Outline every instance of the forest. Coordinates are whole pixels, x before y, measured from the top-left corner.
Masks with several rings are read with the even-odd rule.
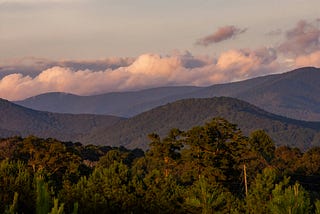
[[[62,142],[52,138],[44,139],[33,136],[0,139],[0,213],[146,213],[278,213],[320,213],[320,147],[314,147],[305,151],[287,146],[276,147],[274,141],[262,130],[256,130],[245,136],[237,126],[222,118],[214,118],[201,126],[196,126],[186,131],[173,129],[164,137],[160,137],[158,133],[149,133],[149,147],[146,151],[121,147],[86,145],[76,142]]]

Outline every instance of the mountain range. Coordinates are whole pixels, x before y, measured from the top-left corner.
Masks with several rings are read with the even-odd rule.
[[[300,120],[315,121],[320,121],[320,69],[312,67],[304,67],[286,73],[270,75],[237,82],[223,84],[219,84],[206,87],[183,86],[161,87],[137,91],[108,93],[99,95],[85,96],[81,96],[57,92],[38,95],[15,103],[33,109],[60,113],[87,114],[98,114],[111,115],[129,118],[156,107],[182,99],[195,98],[207,98],[219,96],[226,96],[241,99],[259,107],[269,112]]]
[[[113,116],[80,114],[79,115],[69,114],[64,114],[45,112],[30,109],[17,105],[6,100],[0,99],[0,137],[8,137],[16,135],[24,136],[31,135],[47,138],[56,138],[67,141],[79,139],[81,137],[91,132],[94,127],[107,127],[114,124],[123,118]]]
[[[35,135],[46,138],[55,138],[65,141],[77,141],[87,144],[109,145],[118,146],[122,145],[131,148],[139,148],[148,149],[148,141],[147,135],[154,132],[163,137],[173,128],[178,128],[182,130],[187,130],[194,126],[201,125],[215,117],[222,117],[238,125],[247,137],[251,132],[257,129],[263,129],[273,138],[277,145],[284,145],[295,146],[305,150],[313,146],[320,146],[320,121],[320,103],[320,68],[307,67],[294,70],[290,72],[265,76],[242,81],[205,87],[184,86],[155,88],[138,91],[112,93],[89,96],[80,96],[63,93],[53,93],[43,94],[13,103],[6,100],[0,99],[0,137]]]
[[[78,115],[44,112],[30,109],[17,105],[5,100],[0,100],[0,133],[7,133],[0,137],[6,137],[14,135],[34,135],[47,138],[55,138],[66,141],[78,141],[85,144],[92,144],[118,146],[122,145],[131,148],[139,148],[148,149],[148,141],[147,135],[151,133],[157,133],[163,137],[168,133],[171,128],[178,128],[182,130],[187,130],[197,125],[201,125],[215,117],[223,117],[233,123],[238,124],[246,136],[255,129],[263,129],[273,138],[277,145],[289,145],[305,150],[313,146],[320,145],[320,122],[311,122],[295,120],[269,113],[253,105],[235,98],[221,97],[214,98],[197,98],[180,100],[175,102],[160,106],[127,119],[119,117],[102,115],[92,115],[84,114]]]
[[[265,130],[274,140],[277,145],[286,145],[296,147],[304,150],[313,146],[320,145],[320,122],[314,122],[300,121],[269,113],[246,102],[234,98],[222,97],[217,97],[213,98],[202,98],[181,100],[158,107],[128,119],[120,121],[112,126],[106,127],[97,127],[88,135],[82,138],[82,142],[93,142],[94,144],[109,145],[123,145],[129,148],[147,148],[148,142],[147,134],[156,133],[163,137],[173,128],[178,128],[182,130],[187,130],[198,125],[202,125],[215,117],[222,117],[235,124],[248,136],[253,131],[259,129]]]

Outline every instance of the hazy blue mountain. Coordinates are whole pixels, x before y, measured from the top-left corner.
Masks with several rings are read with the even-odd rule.
[[[39,110],[63,113],[78,113],[101,114],[112,115],[124,117],[130,117],[151,109],[158,106],[182,99],[191,98],[206,98],[218,96],[227,96],[241,99],[249,102],[272,113],[283,115],[297,119],[305,120],[320,121],[320,69],[311,67],[307,67],[294,70],[286,73],[270,75],[232,83],[214,85],[207,87],[187,87],[183,86],[171,87],[164,87],[128,92],[109,93],[100,95],[88,96],[80,96],[62,93],[51,93],[39,95],[15,103],[30,108]]]
[[[80,96],[71,94],[55,92],[43,94],[20,101],[15,102],[16,104],[38,110],[62,113],[68,113],[79,114],[83,113],[112,115],[124,117],[130,117],[159,105],[163,104],[162,99],[166,104],[168,100],[171,101],[170,96],[179,97],[186,93],[190,93],[199,89],[198,87],[188,86],[183,86],[181,87],[165,87],[148,89],[139,91],[110,93],[90,96]],[[175,97],[172,101],[176,101]]]
[[[261,77],[256,78],[234,83],[215,85],[201,89],[193,93],[187,95],[187,97],[199,97],[228,96],[241,99],[251,103],[270,112],[296,119],[316,121],[320,121],[320,68],[306,67],[281,74],[278,74]]]
[[[61,140],[70,140],[75,141],[87,134],[95,127],[107,127],[123,119],[118,117],[101,115],[101,116],[84,114],[78,115],[43,112],[30,109],[17,105],[5,100],[0,99],[0,137],[6,137],[16,135],[26,136],[27,135],[35,135],[40,137],[49,138],[47,137],[57,138]]]
[[[273,138],[278,145],[285,145],[296,146],[304,150],[312,146],[316,145],[320,146],[320,122],[308,122],[295,120],[269,113],[246,102],[237,99],[224,97],[217,97],[213,98],[205,98],[180,100],[175,102],[158,107],[133,117],[126,120],[120,121],[113,126],[105,127],[97,127],[91,133],[83,138],[81,142],[108,145],[123,145],[129,148],[136,148],[134,147],[147,148],[148,142],[147,134],[154,132],[164,136],[173,128],[178,128],[182,130],[186,130],[197,125],[201,125],[215,117],[222,117],[233,123],[238,124],[241,129],[247,135],[257,129],[263,129]]]

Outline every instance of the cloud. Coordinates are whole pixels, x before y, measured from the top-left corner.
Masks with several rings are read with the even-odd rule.
[[[311,66],[320,67],[320,50],[306,55],[298,56],[294,61],[294,63],[296,67]]]
[[[110,69],[116,69],[120,67],[124,67],[128,66],[134,62],[135,58],[125,57],[111,57],[103,59],[95,60],[51,60],[43,58],[29,57],[23,57],[25,58],[3,60],[0,64],[1,64],[0,73],[0,78],[1,78],[7,75],[15,73],[19,73],[33,77],[39,74],[44,70],[54,67],[66,67],[70,68],[74,70],[86,70],[86,69],[94,71],[98,71]]]
[[[228,26],[221,27],[216,31],[212,34],[200,39],[195,43],[198,45],[207,46],[213,43],[218,43],[235,37],[240,34],[245,32],[247,30],[245,29],[241,29],[236,27],[232,25]]]
[[[281,67],[276,61],[277,57],[275,50],[268,48],[263,47],[256,50],[245,49],[237,50],[232,50],[222,53],[219,58],[216,65],[219,71],[223,72],[225,74],[218,81],[225,82],[232,81],[241,80],[261,75],[279,71]]]
[[[0,61],[0,97],[11,100],[19,100],[43,93],[56,91],[83,95],[88,95],[119,91],[136,90],[153,87],[176,85],[186,85],[205,86],[247,79],[253,77],[286,71],[294,67],[311,66],[320,66],[319,29],[315,22],[300,21],[296,26],[285,33],[287,39],[278,46],[273,48],[263,47],[256,49],[234,49],[223,52],[218,56],[195,56],[188,51],[184,52],[176,51],[168,55],[162,55],[149,53],[143,54],[136,58],[128,58],[114,57],[97,60],[51,60],[40,58],[26,58]],[[212,35],[201,40],[203,46],[229,39],[245,31],[230,25],[219,29]],[[282,62],[283,58],[287,59]]]
[[[97,60],[65,60],[55,61],[48,63],[47,64],[51,67],[56,66],[65,67],[69,67],[75,70],[83,70],[87,69],[91,70],[98,71],[109,69],[116,69],[120,67],[125,67],[133,63],[135,59],[130,57],[109,57],[109,58]]]
[[[132,90],[161,86],[176,85],[190,85],[205,86],[218,83],[222,83],[244,79],[255,76],[276,71],[280,67],[276,62],[276,55],[272,49],[264,48],[254,50],[232,50],[222,53],[219,57],[215,58],[207,56],[193,56],[190,52],[180,53],[175,53],[171,55],[163,56],[156,54],[144,54],[138,57],[130,64],[126,66],[105,69],[98,71],[90,69],[76,69],[68,67],[56,66],[44,70],[35,76],[25,75],[20,73],[10,74],[3,77],[0,81],[0,97],[11,100],[18,100],[43,93],[57,91],[85,95],[97,94],[109,92]]]
[[[317,19],[315,22],[308,22],[304,20],[302,20],[297,23],[295,27],[287,31],[285,35],[285,41],[280,44],[278,48],[278,51],[284,54],[295,56],[297,56],[305,54],[309,54],[315,51],[320,50],[320,28],[317,26],[319,22]]]
[[[286,31],[285,36],[285,40],[276,48],[277,52],[283,56],[287,65],[287,67],[291,69],[296,68],[307,66],[311,66],[320,67],[320,19],[317,19],[313,21],[308,21],[302,20],[297,23],[293,28]]]

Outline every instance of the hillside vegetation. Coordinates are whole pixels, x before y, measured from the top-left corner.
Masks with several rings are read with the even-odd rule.
[[[7,137],[19,135],[22,136],[34,135],[45,138],[49,137],[65,141],[78,141],[85,144],[92,144],[116,146],[125,146],[128,148],[140,148],[144,149],[148,148],[148,143],[147,134],[154,132],[159,133],[160,136],[165,136],[173,126],[182,130],[186,130],[196,125],[202,124],[214,117],[222,117],[234,123],[238,124],[246,135],[257,129],[265,130],[275,141],[277,145],[287,145],[297,147],[304,151],[320,144],[320,122],[313,122],[299,121],[276,115],[267,112],[246,102],[237,99],[224,97],[214,97],[216,98],[189,99],[181,100],[158,107],[140,114],[134,117],[127,119],[112,116],[98,115],[83,115],[61,114],[37,111],[22,107],[4,100],[0,100],[0,137]]]
[[[112,116],[94,115],[84,115],[62,114],[38,111],[30,109],[17,105],[5,100],[0,99],[0,137],[7,137],[17,135],[23,136],[34,135],[47,138],[50,137],[57,138],[61,140],[77,140],[82,136],[87,134],[95,127],[107,127],[114,124],[122,118]]]
[[[0,140],[0,213],[204,213],[259,213],[320,213],[320,187],[318,182],[320,177],[320,147],[315,147],[303,153],[300,149],[283,146],[276,148],[271,138],[262,130],[253,131],[248,138],[233,124],[221,118],[214,118],[207,123],[185,130],[173,129],[161,139],[156,132],[149,135],[150,146],[145,153],[140,149],[129,150],[122,147],[95,146],[69,142],[61,142],[54,139],[43,139],[31,136],[26,138],[8,138]]]
[[[263,129],[273,138],[278,145],[286,145],[298,147],[304,150],[320,144],[320,123],[300,121],[287,118],[272,114],[243,101],[232,98],[222,97],[214,97],[216,98],[194,99],[190,99],[182,100],[162,106],[156,108],[131,118],[119,122],[112,126],[106,127],[97,127],[91,133],[80,141],[87,143],[89,142],[102,145],[123,145],[129,148],[148,148],[148,140],[146,136],[150,133],[155,132],[164,137],[171,129],[175,127],[182,130],[186,130],[196,125],[202,124],[214,117],[223,117],[233,123],[238,124],[246,135],[257,129]]]

